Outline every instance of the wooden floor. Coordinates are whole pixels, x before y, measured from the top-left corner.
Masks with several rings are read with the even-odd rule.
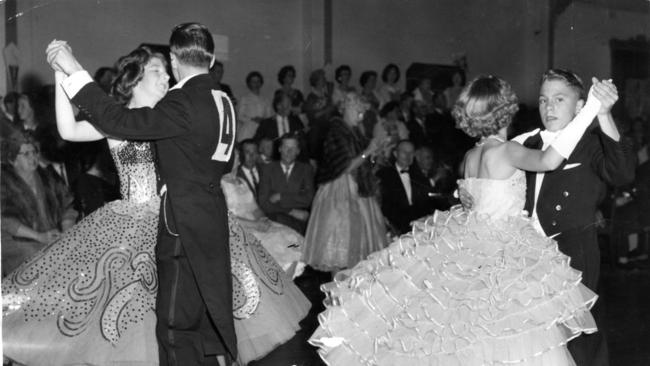
[[[623,269],[610,267],[603,265],[599,295],[605,307],[606,319],[605,329],[609,348],[611,366],[650,366],[650,262],[645,261]],[[322,301],[323,297],[319,289],[320,284],[330,281],[330,274],[309,270],[295,281],[313,304],[311,312],[303,322],[301,331],[292,339],[259,361],[249,364],[253,366],[316,366],[324,365],[313,348],[306,341],[317,326],[317,314],[323,310]]]

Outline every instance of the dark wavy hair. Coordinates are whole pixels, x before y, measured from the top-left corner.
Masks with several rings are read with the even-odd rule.
[[[451,113],[456,121],[456,126],[472,137],[483,137],[495,134],[501,129],[509,125],[514,115],[518,110],[518,100],[509,83],[502,79],[491,76],[481,76],[471,81],[462,91]]]
[[[28,144],[34,146],[38,151],[39,149],[38,144],[32,133],[28,131],[15,131],[10,134],[10,136],[0,139],[0,151],[1,159],[2,163],[11,163],[15,161],[21,149],[22,145]]]
[[[352,73],[351,67],[348,65],[341,65],[335,69],[335,79],[338,83],[339,81],[339,79],[342,73],[346,71],[351,75]]]
[[[389,63],[391,64],[386,65],[382,72],[381,77],[382,81],[385,83],[387,82],[388,74],[392,68],[396,71],[396,77],[395,82],[399,81],[401,74],[399,67],[395,64],[393,63]]]
[[[154,57],[161,59],[166,67],[166,61],[163,55],[158,53],[153,53],[148,47],[139,47],[131,52],[127,55],[120,58],[116,64],[117,73],[111,89],[111,95],[123,104],[127,104],[131,98],[133,89],[143,77],[146,64]]]
[[[359,79],[359,82],[362,87],[366,85],[370,78],[375,77],[376,79],[377,75],[377,72],[373,71],[363,71]]]
[[[247,74],[245,81],[246,85],[250,88],[250,84],[252,80],[252,79],[256,77],[260,79],[262,86],[264,83],[264,79],[262,75],[259,71],[252,71]]]
[[[212,61],[214,52],[214,42],[211,34],[209,30],[205,25],[198,23],[183,23],[175,27],[170,38],[170,51],[181,63],[196,67],[209,67]]]
[[[286,76],[289,72],[292,72],[296,77],[296,72],[295,68],[291,65],[284,65],[279,71],[277,75],[277,79],[280,85],[282,85]]]

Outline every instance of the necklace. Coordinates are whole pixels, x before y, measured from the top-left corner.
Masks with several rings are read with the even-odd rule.
[[[491,135],[489,136],[483,137],[480,141],[476,143],[476,146],[480,146],[486,143],[488,139],[492,139],[503,143],[507,141],[498,135]]]

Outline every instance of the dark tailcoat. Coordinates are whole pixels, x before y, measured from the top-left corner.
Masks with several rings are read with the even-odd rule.
[[[190,364],[195,361],[184,360],[185,355],[203,352],[205,355],[223,353],[236,357],[237,345],[233,319],[232,288],[226,203],[220,187],[220,180],[231,158],[235,137],[235,117],[231,101],[223,92],[218,91],[214,81],[208,74],[200,74],[189,79],[182,85],[178,84],[153,108],[127,109],[106,95],[96,83],[87,84],[71,99],[88,117],[90,122],[107,135],[130,140],[154,140],[161,183],[166,185],[166,193],[162,197],[159,239],[156,251],[158,264],[159,288],[157,307],[158,326],[157,330],[161,351],[161,365],[167,359],[169,363]],[[190,351],[178,351],[179,347],[189,347]]]
[[[537,201],[537,214],[542,227],[548,236],[558,234],[554,238],[562,252],[571,258],[571,266],[576,269],[582,271],[582,282],[593,291],[597,291],[600,268],[600,256],[597,238],[596,220],[595,216],[598,205],[604,196],[607,184],[617,186],[630,183],[634,178],[634,157],[629,147],[610,138],[597,127],[586,132],[571,155],[557,170],[545,173]],[[569,348],[578,365],[606,365],[608,361],[606,342],[602,336],[602,322],[598,333],[588,336],[584,335],[569,343]],[[535,179],[536,173],[527,172],[527,193],[525,209],[531,213],[534,203]],[[539,149],[542,145],[541,136],[537,133],[525,140],[524,146]],[[594,314],[598,322],[598,314]]]

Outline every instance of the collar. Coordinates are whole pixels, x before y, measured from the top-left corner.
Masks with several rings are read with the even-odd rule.
[[[398,173],[398,174],[402,174],[403,172],[408,173],[409,171],[409,167],[404,167],[406,168],[400,167],[398,163],[395,163],[395,167]]]
[[[169,90],[179,89],[182,88],[187,81],[192,78],[199,75],[203,75],[205,73],[194,73],[196,74],[191,74],[182,79]]]
[[[541,130],[540,132],[540,136],[545,144],[548,144],[552,142],[557,136],[561,131],[554,131],[556,132],[545,130]]]
[[[295,164],[295,160],[294,162],[287,166],[288,165],[286,165],[282,162],[280,162],[281,167],[282,167],[284,171],[285,169],[290,171],[293,167]]]

